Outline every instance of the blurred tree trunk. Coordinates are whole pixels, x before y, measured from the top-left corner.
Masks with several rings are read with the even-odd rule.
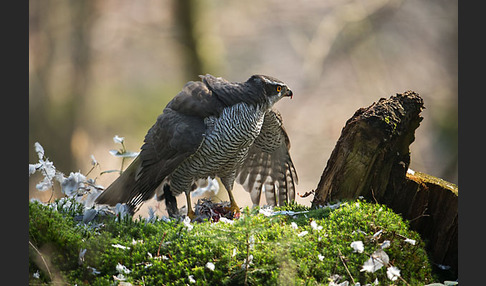
[[[176,26],[178,29],[178,38],[181,44],[185,47],[184,52],[184,59],[185,63],[187,80],[198,80],[197,76],[203,73],[203,65],[201,57],[199,57],[197,50],[199,40],[196,34],[196,21],[198,17],[198,6],[195,0],[174,0],[174,13],[176,22]]]
[[[76,158],[72,148],[80,142],[72,142],[73,134],[77,128],[84,128],[83,110],[86,106],[87,91],[89,86],[91,51],[90,47],[93,22],[95,12],[94,1],[72,1],[68,1],[71,15],[70,48],[71,76],[70,94],[65,102],[65,112],[66,124],[65,128],[66,132],[64,142],[69,145],[69,150],[72,163],[72,168],[68,171],[80,169],[76,164]]]
[[[48,12],[51,8],[49,1],[39,2],[41,1],[29,1],[29,162],[37,161],[37,155],[35,154],[33,145],[36,140],[43,144],[50,139],[47,133],[44,129],[48,124],[48,117],[50,102],[49,94],[50,84],[50,73],[53,62],[53,55],[55,51],[54,40],[49,24]]]
[[[72,136],[77,124],[81,124],[80,111],[83,105],[88,84],[90,51],[89,47],[92,22],[94,11],[92,1],[69,1],[65,2],[43,1],[29,1],[30,64],[29,115],[29,162],[37,161],[33,146],[36,141],[45,147],[48,155],[60,171],[67,173],[76,169],[76,164],[72,149]],[[64,79],[59,79],[52,77],[53,69],[60,62],[70,64],[70,71]],[[58,81],[68,79],[66,87],[62,89],[58,88]],[[66,55],[68,59],[63,59],[60,55]],[[63,18],[67,16],[67,24]]]
[[[77,125],[82,124],[81,119],[87,85],[87,79],[89,75],[90,43],[91,26],[93,17],[93,1],[54,1],[29,1],[29,162],[35,163],[38,159],[34,149],[34,142],[38,142],[46,149],[46,154],[59,170],[66,174],[79,169],[73,153],[72,137]],[[54,197],[59,197],[61,193],[59,188],[55,188]]]
[[[213,30],[211,19],[211,10],[208,6],[210,2],[199,1],[195,0],[173,0],[173,8],[175,17],[176,36],[183,47],[185,72],[184,81],[191,80],[199,80],[198,75],[203,75],[207,73],[216,73],[221,69],[222,65],[223,54],[222,43]]]

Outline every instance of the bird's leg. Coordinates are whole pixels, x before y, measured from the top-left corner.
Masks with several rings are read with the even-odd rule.
[[[185,192],[186,196],[187,208],[187,216],[192,220],[194,220],[196,216],[195,213],[192,208],[192,205],[190,197],[190,192]]]
[[[170,189],[170,185],[168,184],[164,184],[163,189],[163,196],[165,200],[166,207],[169,217],[176,217],[178,213],[177,202],[175,197],[172,193]]]
[[[240,209],[237,205],[231,190],[233,189],[234,180],[235,174],[232,174],[234,175],[226,178],[221,178],[221,181],[227,191],[230,201],[230,209],[233,213],[234,214],[238,214],[240,213]]]
[[[240,209],[236,203],[235,199],[234,198],[231,190],[229,189],[227,189],[228,195],[229,195],[230,203],[230,210],[235,214],[236,214],[240,213]]]

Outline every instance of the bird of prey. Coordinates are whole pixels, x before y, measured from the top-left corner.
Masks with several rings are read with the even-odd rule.
[[[233,185],[236,180],[250,193],[253,204],[258,206],[262,190],[269,205],[281,205],[295,199],[295,188],[298,178],[289,153],[290,143],[279,112],[272,108],[274,104],[284,97],[292,98],[293,93],[285,83],[273,77],[262,75],[253,75],[245,82],[230,82],[222,78],[207,74],[200,77],[202,81],[189,81],[182,89],[168,104],[146,135],[140,153],[128,167],[95,201],[99,204],[110,204],[125,203],[133,209],[144,201],[153,198],[159,186],[164,190],[166,202],[169,209],[169,196],[174,197],[184,192],[186,196],[188,217],[195,218],[191,205],[190,192],[195,189],[197,180],[219,177],[228,193],[232,211],[240,212],[232,193]]]

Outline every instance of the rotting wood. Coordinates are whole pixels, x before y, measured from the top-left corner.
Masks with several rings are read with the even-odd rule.
[[[455,185],[429,175],[418,172],[409,171],[410,157],[409,145],[415,140],[415,132],[423,118],[419,115],[424,108],[423,99],[414,91],[407,91],[402,94],[396,94],[387,99],[383,98],[366,108],[360,108],[347,122],[322,174],[321,178],[314,193],[313,206],[324,205],[332,200],[347,199],[355,199],[362,195],[367,200],[385,204],[408,220],[412,228],[420,233],[427,242],[432,259],[436,263],[450,266],[457,274],[457,232],[458,226],[457,211],[458,189]]]

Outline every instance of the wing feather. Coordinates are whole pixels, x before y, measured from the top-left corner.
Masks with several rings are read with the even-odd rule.
[[[272,205],[282,205],[295,199],[295,189],[298,179],[296,171],[289,153],[290,143],[288,136],[282,124],[282,119],[277,110],[272,110],[265,115],[264,122],[260,133],[253,144],[250,148],[247,156],[238,171],[237,182],[243,185],[246,191],[250,192],[253,204],[259,205],[262,190],[264,190],[267,204]]]

